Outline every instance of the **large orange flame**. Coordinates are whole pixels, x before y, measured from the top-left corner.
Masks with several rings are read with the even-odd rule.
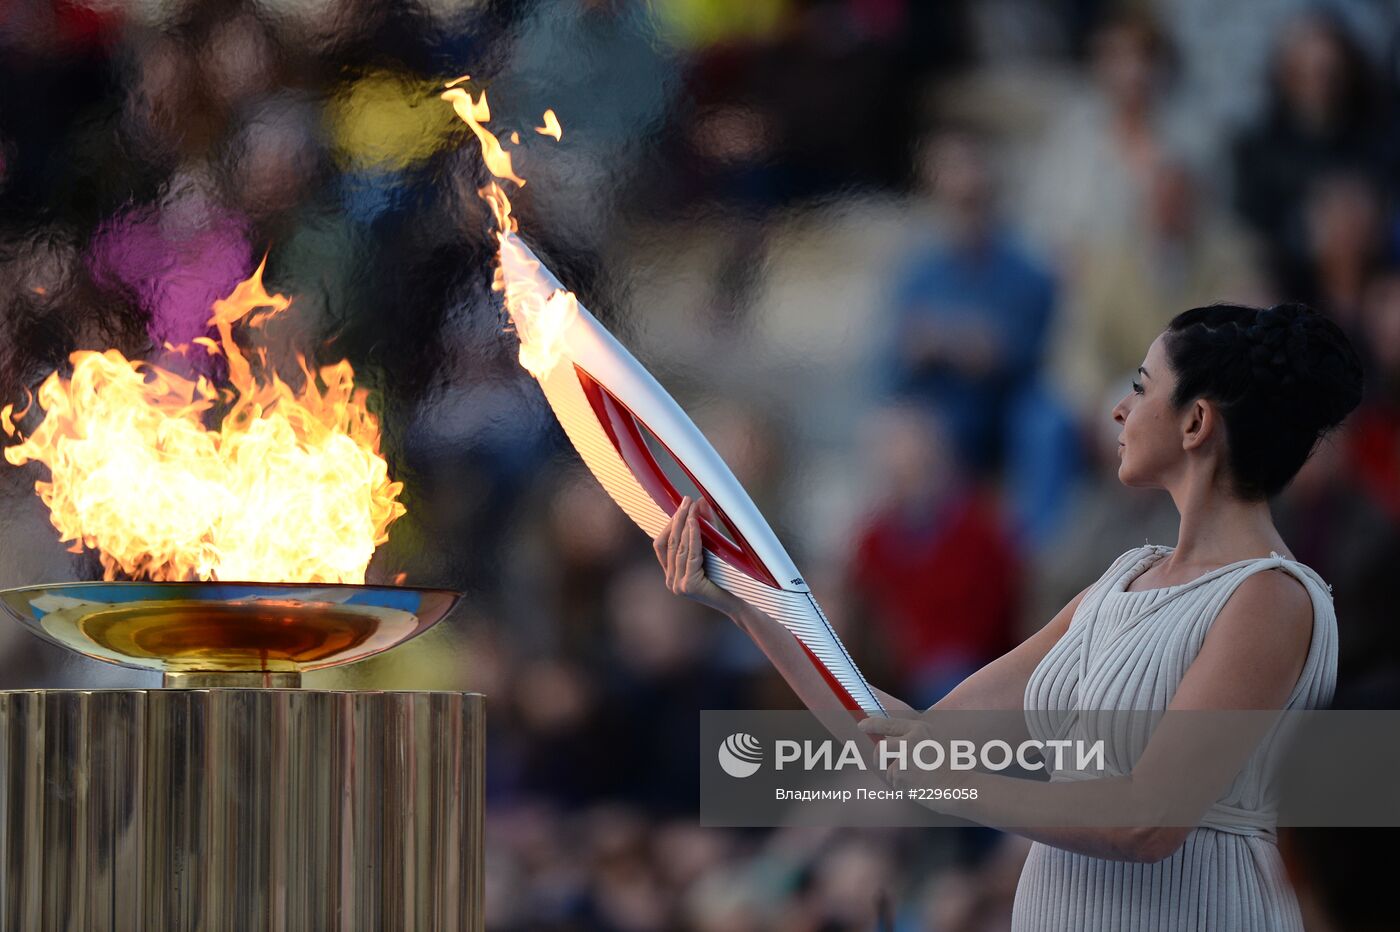
[[[262,352],[250,359],[234,340],[234,325],[255,329],[290,306],[290,299],[263,289],[262,267],[214,307],[210,322],[220,339],[196,341],[227,358],[229,386],[217,387],[202,375],[192,380],[148,363],[126,359],[118,350],[74,352],[69,380],[54,372],[41,384],[35,399],[45,416],[33,433],[3,451],[9,463],[42,462],[51,476],[35,486],[64,542],[98,551],[106,579],[131,578],[361,583],[375,547],[387,539],[387,528],[406,511],[398,499],[403,483],[390,481],[386,462],[379,453],[379,421],[366,407],[367,391],[354,387],[352,367],[346,360],[314,371],[298,356],[305,385],[297,392],[270,369]],[[205,428],[205,419],[216,406],[227,406],[217,429]],[[0,413],[0,425],[13,437],[17,432],[8,405]]]
[[[519,226],[512,214],[511,202],[498,181],[492,180],[478,193],[488,204],[497,223],[498,261],[492,289],[503,293],[505,306],[520,342],[519,361],[536,378],[543,378],[563,358],[563,334],[578,311],[578,301],[570,291],[546,286],[547,277],[539,275],[539,263],[533,259],[514,235]],[[476,100],[460,85],[470,79],[463,77],[450,82],[441,97],[451,103],[459,117],[469,126],[479,142],[484,162],[496,179],[524,185],[526,181],[516,175],[511,154],[503,149],[497,137],[483,125],[491,119],[485,91]],[[563,131],[552,108],[544,113],[545,127],[535,128],[538,133],[560,139]],[[520,137],[512,133],[512,141]]]

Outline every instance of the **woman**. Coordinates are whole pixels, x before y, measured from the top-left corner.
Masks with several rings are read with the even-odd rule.
[[[1262,309],[1219,304],[1185,311],[1151,345],[1130,391],[1112,411],[1120,428],[1118,478],[1127,485],[1166,489],[1181,514],[1177,547],[1147,545],[1125,553],[1035,635],[966,679],[933,708],[1059,712],[1084,709],[1300,709],[1327,705],[1336,683],[1336,624],[1329,588],[1311,569],[1295,561],[1273,524],[1267,500],[1285,487],[1317,445],[1361,400],[1361,369],[1357,355],[1335,323],[1298,304]],[[1017,828],[1034,841],[1017,888],[1014,930],[1302,930],[1301,918],[1275,845],[1261,749],[1248,758],[1240,755],[1241,774],[1193,828]],[[672,590],[725,612],[760,643],[810,706],[832,707],[818,673],[800,660],[800,646],[779,624],[715,586],[703,573],[694,504],[687,501],[653,543]],[[1128,775],[1089,782],[1130,795],[1179,778],[1158,731]],[[1022,783],[1023,814],[1074,791],[1074,783]],[[868,733],[907,736],[918,720],[870,718],[860,724]],[[1018,825],[1014,812],[996,817],[966,809],[962,813],[999,826]],[[879,692],[891,711],[909,706]]]

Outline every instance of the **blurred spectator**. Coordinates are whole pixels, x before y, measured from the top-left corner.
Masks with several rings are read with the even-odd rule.
[[[0,87],[6,88],[0,99],[0,209],[52,210],[55,202],[68,200],[70,159],[53,157],[69,148],[74,137],[83,135],[83,121],[91,116],[95,102],[112,95],[111,63],[118,51],[128,12],[119,4],[58,3],[53,0],[9,0],[0,6]]]
[[[1397,656],[1400,637],[1392,621],[1395,592],[1395,560],[1400,548],[1400,524],[1382,508],[1382,501],[1348,468],[1346,437],[1326,438],[1274,505],[1277,527],[1299,560],[1314,568],[1332,586],[1339,631],[1338,682],[1349,682],[1383,658]],[[1362,426],[1361,420],[1349,420],[1346,430],[1351,433]]]
[[[1334,318],[1356,342],[1360,336],[1359,325],[1360,304],[1371,276],[1380,268],[1383,257],[1383,219],[1376,186],[1362,174],[1320,174],[1312,184],[1303,203],[1306,253],[1300,260],[1290,262],[1288,274],[1280,275],[1279,284],[1287,296],[1307,301]]]
[[[909,927],[935,930],[939,932],[998,932],[1009,928],[1017,884],[1029,846],[1028,842],[1018,836],[1005,835],[990,856],[973,865],[961,865],[940,873],[926,885],[918,902],[922,910],[920,922]]]
[[[988,147],[970,130],[946,130],[929,140],[921,166],[934,197],[938,226],[932,242],[913,252],[894,275],[895,321],[887,359],[879,364],[896,394],[929,404],[948,425],[963,465],[978,474],[1004,472],[1011,523],[1021,543],[1034,548],[1057,529],[1063,514],[1064,493],[1078,467],[1069,414],[1040,376],[1055,307],[1055,285],[1048,273],[997,216]]]
[[[150,318],[150,337],[155,344],[188,345],[193,338],[206,335],[212,303],[225,296],[250,273],[252,255],[247,218],[221,203],[211,171],[193,164],[173,174],[157,204],[129,209],[105,222],[93,236],[89,257],[94,279],[105,288],[128,288]]]
[[[264,223],[285,217],[315,194],[325,145],[322,138],[318,102],[293,94],[280,94],[262,99],[239,113],[226,149],[224,170],[232,199],[251,217]]]
[[[962,679],[1009,647],[1018,599],[1017,558],[994,509],[962,476],[934,419],[908,406],[884,410],[873,419],[866,447],[874,458],[871,484],[882,492],[880,501],[855,536],[849,575],[856,603],[853,613],[880,633],[886,656],[901,681],[890,689],[918,708],[931,705]]]
[[[695,411],[694,416],[697,424],[766,518],[782,537],[785,523],[782,510],[790,505],[784,486],[789,475],[790,465],[785,426],[773,416],[773,412],[757,407],[750,399],[722,398],[710,407]]]
[[[1234,142],[1234,195],[1240,214],[1269,245],[1272,272],[1285,275],[1291,265],[1313,251],[1302,206],[1306,195],[1320,177],[1341,171],[1368,173],[1376,171],[1386,125],[1377,119],[1376,94],[1371,67],[1357,43],[1338,18],[1315,8],[1297,17],[1281,32],[1269,75],[1270,97],[1264,115]]]
[[[274,90],[279,79],[277,49],[265,24],[249,11],[238,11],[229,16],[215,21],[208,29],[204,54],[201,58],[203,78],[209,94],[222,106],[232,111],[245,102]]]
[[[1150,169],[1140,234],[1096,239],[1082,252],[1070,289],[1056,342],[1059,380],[1076,401],[1082,416],[1102,414],[1088,409],[1101,403],[1108,386],[1136,369],[1148,347],[1177,313],[1195,306],[1230,300],[1252,303],[1263,299],[1262,282],[1248,244],[1213,205],[1185,164],[1164,158]]]
[[[1352,418],[1350,435],[1352,456],[1358,479],[1371,497],[1388,511],[1393,520],[1400,523],[1400,271],[1393,270],[1373,281],[1367,290],[1363,311],[1361,335],[1372,365],[1367,375],[1367,398]]]
[[[544,647],[577,657],[599,658],[607,655],[607,600],[612,581],[636,554],[646,552],[646,541],[633,539],[633,528],[590,474],[572,470],[547,483],[542,499],[524,516],[509,576],[522,581],[508,592],[512,612],[525,626],[518,634],[534,649]]]
[[[873,928],[882,918],[878,912],[881,891],[888,893],[889,880],[895,873],[893,853],[876,839],[851,833],[841,838],[821,854],[811,870],[811,884],[807,894],[812,925],[837,930],[855,930]]]
[[[661,883],[651,846],[650,826],[645,818],[631,809],[622,807],[605,807],[589,813],[584,856],[588,859],[591,879],[589,905],[586,914],[597,927],[629,932],[650,932],[667,928],[672,906]]]
[[[509,753],[515,768],[509,787],[516,793],[529,797],[541,797],[570,808],[597,801],[616,791],[618,772],[611,755],[601,749],[621,746],[626,737],[612,727],[618,724],[603,713],[599,687],[577,663],[554,657],[535,657],[521,664],[511,684],[514,716],[508,722],[512,728]]]
[[[993,184],[985,144],[968,130],[948,130],[934,136],[924,151],[922,168],[941,222],[935,241],[908,256],[896,269],[893,337],[885,370],[896,393],[925,400],[945,419],[965,463],[978,471],[1000,464],[1009,407],[1016,393],[1034,385],[1054,309],[1055,288],[1048,271],[1036,262],[995,215]]]
[[[1037,240],[1046,244],[1065,268],[1072,270],[1084,243],[1133,234],[1140,226],[1142,202],[1150,188],[1154,168],[1168,151],[1204,159],[1208,145],[1192,132],[1188,113],[1167,92],[1175,55],[1168,38],[1151,14],[1139,7],[1127,7],[1101,23],[1090,38],[1092,87],[1075,101],[1053,122],[1032,161],[1033,180],[1021,213]]]
[[[137,157],[149,164],[168,167],[185,158],[200,158],[208,155],[211,142],[222,127],[211,112],[201,105],[197,61],[190,46],[173,36],[158,36],[151,39],[132,43],[131,52],[133,74],[125,90],[122,119],[122,129]]]
[[[612,578],[607,603],[611,671],[606,680],[610,716],[620,724],[625,722],[624,739],[610,750],[619,796],[650,811],[679,814],[693,812],[699,796],[700,763],[694,733],[673,725],[704,709],[745,707],[738,676],[720,668],[714,658],[713,646],[719,625],[730,625],[729,620],[674,597],[666,588],[654,557],[631,566]]]

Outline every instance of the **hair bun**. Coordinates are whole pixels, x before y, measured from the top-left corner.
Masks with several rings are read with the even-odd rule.
[[[1303,304],[1287,303],[1260,310],[1244,334],[1248,341],[1251,376],[1270,402],[1287,405],[1319,432],[1325,432],[1340,423],[1361,401],[1362,380],[1360,360],[1342,330],[1334,321]]]
[[[1242,494],[1253,497],[1275,495],[1291,480],[1322,436],[1335,427],[1362,401],[1362,372],[1360,359],[1342,329],[1332,320],[1302,304],[1286,303],[1263,309],[1237,305],[1215,305],[1191,309],[1175,317],[1167,328],[1167,350],[1177,380],[1172,403],[1178,407],[1195,397],[1207,397],[1219,405],[1225,420],[1234,475]]]

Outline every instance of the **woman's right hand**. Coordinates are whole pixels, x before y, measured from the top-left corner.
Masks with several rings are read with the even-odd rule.
[[[730,615],[743,603],[735,596],[716,585],[705,573],[703,562],[703,544],[697,511],[703,502],[688,497],[683,498],[670,520],[653,539],[653,548],[665,572],[667,587],[673,592]]]

